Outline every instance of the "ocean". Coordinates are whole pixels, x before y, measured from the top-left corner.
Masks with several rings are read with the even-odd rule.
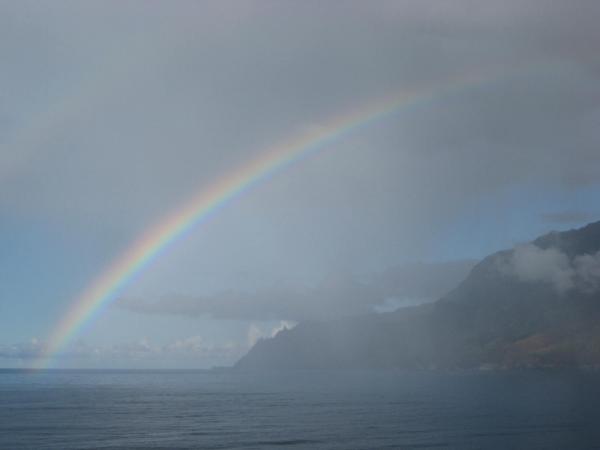
[[[51,370],[35,373],[0,369],[0,450],[141,449],[186,450],[191,449],[385,449],[585,449],[600,448],[600,374],[595,372],[538,371],[449,373],[386,371],[303,371],[254,373],[229,371],[67,371]]]

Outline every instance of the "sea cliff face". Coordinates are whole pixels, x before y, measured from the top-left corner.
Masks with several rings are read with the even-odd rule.
[[[402,309],[392,313],[376,314],[324,322],[303,322],[291,330],[284,330],[273,338],[261,340],[234,367],[242,369],[351,368],[495,368],[600,366],[600,221],[579,229],[562,232],[552,232],[526,244],[490,255],[477,264],[460,285],[433,304]]]

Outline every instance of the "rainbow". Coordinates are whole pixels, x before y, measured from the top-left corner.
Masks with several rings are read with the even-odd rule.
[[[197,226],[205,222],[221,209],[260,183],[327,148],[330,144],[393,113],[427,102],[442,95],[451,94],[455,89],[485,79],[480,77],[468,77],[457,82],[434,88],[429,87],[402,93],[384,101],[375,102],[333,119],[322,126],[266,149],[253,159],[199,192],[181,207],[148,229],[111,263],[108,268],[77,297],[66,314],[50,335],[43,353],[35,362],[34,368],[41,369],[49,367],[52,360],[105,308],[114,301],[127,285],[177,240],[181,239]]]

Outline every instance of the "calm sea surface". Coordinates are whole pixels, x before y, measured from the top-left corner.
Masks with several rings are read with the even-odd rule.
[[[463,449],[583,449],[600,448],[600,373],[531,372],[448,374],[363,371],[315,371],[280,373],[191,372],[114,372],[48,371],[35,374],[0,369],[0,450],[34,449],[164,449],[173,450],[194,449],[321,448],[325,449],[438,448]]]

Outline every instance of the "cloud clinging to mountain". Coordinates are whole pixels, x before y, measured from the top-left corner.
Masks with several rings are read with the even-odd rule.
[[[518,245],[510,255],[499,262],[501,271],[506,274],[515,277],[524,282],[540,282],[552,285],[559,293],[563,294],[570,290],[576,289],[581,292],[590,294],[596,292],[600,289],[600,253],[578,255],[572,258],[557,248],[551,248],[543,249],[533,244]]]

